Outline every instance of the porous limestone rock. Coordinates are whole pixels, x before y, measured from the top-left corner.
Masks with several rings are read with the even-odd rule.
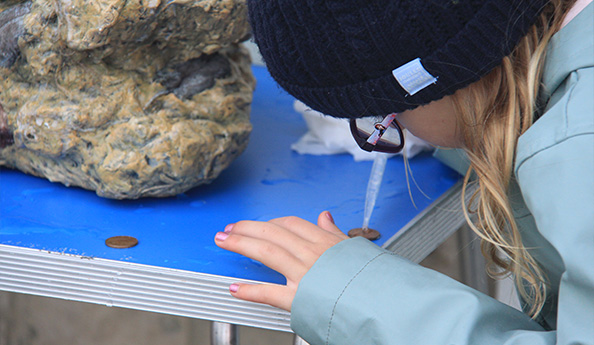
[[[255,82],[251,73],[248,51],[239,44],[249,35],[245,0],[9,0],[0,2],[0,164],[68,185],[94,190],[102,197],[125,199],[153,196],[160,197],[178,194],[198,185],[210,182],[245,149],[251,129],[249,111]]]

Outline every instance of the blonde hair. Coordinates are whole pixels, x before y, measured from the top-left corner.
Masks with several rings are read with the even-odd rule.
[[[478,186],[469,204],[464,206],[465,215],[470,226],[481,238],[481,248],[488,264],[487,270],[492,277],[501,277],[511,272],[522,298],[529,306],[528,312],[533,318],[539,314],[545,302],[547,290],[546,278],[543,271],[523,243],[507,194],[512,178],[517,139],[532,125],[534,115],[538,108],[538,94],[547,45],[554,33],[560,29],[563,17],[574,1],[553,0],[545,8],[538,21],[510,55],[504,58],[501,65],[477,82],[459,91],[452,96],[458,115],[464,148],[471,162],[465,178],[463,198],[472,173],[476,173]],[[476,214],[476,224],[471,219],[470,214]]]

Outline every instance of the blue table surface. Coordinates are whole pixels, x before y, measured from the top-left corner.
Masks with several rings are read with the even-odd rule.
[[[291,150],[290,145],[307,132],[305,122],[293,109],[293,98],[275,84],[265,68],[255,66],[253,70],[258,82],[252,106],[253,130],[247,150],[211,184],[199,186],[175,197],[117,201],[99,197],[92,191],[70,187],[0,167],[0,244],[184,270],[273,283],[284,283],[284,277],[253,260],[218,248],[213,241],[215,233],[223,230],[227,224],[241,220],[268,220],[272,218],[293,215],[315,222],[319,213],[324,210],[331,211],[338,226],[345,232],[362,224],[366,188],[372,162],[356,162],[348,154],[327,156],[301,155]],[[426,153],[411,159],[410,166],[418,187],[411,183],[412,203],[406,180],[403,159],[399,157],[389,159],[380,192],[369,226],[381,231],[382,236],[376,243],[381,245],[460,179],[459,175]],[[117,235],[135,236],[139,241],[139,245],[128,249],[113,249],[105,246],[105,239]]]

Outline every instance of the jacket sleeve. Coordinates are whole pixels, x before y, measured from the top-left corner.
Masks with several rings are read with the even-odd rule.
[[[552,246],[562,260],[563,267],[559,282],[557,320],[557,344],[594,344],[594,99],[592,92],[594,85],[594,68],[587,68],[571,74],[562,87],[567,89],[559,100],[550,107],[549,112],[558,115],[537,121],[536,124],[556,131],[545,132],[540,138],[526,138],[529,143],[539,148],[526,157],[518,157],[517,178],[526,205],[532,214],[539,232]],[[555,145],[548,145],[547,137],[557,137]]]
[[[523,313],[441,274],[412,263],[361,238],[353,238],[339,243],[325,252],[302,280],[292,306],[291,323],[292,329],[311,345],[326,344],[458,344],[527,344],[534,345],[555,343],[556,332],[546,332],[535,322]]]
[[[557,321],[557,344],[594,344],[594,134],[573,137],[538,154],[520,167],[518,176],[525,202],[533,215],[540,233],[555,248],[562,260],[564,266],[559,283]],[[539,159],[538,155],[542,155],[544,159]]]

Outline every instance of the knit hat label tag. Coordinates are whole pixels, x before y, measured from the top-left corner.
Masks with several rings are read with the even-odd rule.
[[[417,58],[393,70],[392,73],[396,80],[407,93],[411,96],[428,86],[436,82],[437,78],[431,75],[422,65],[419,58]]]

